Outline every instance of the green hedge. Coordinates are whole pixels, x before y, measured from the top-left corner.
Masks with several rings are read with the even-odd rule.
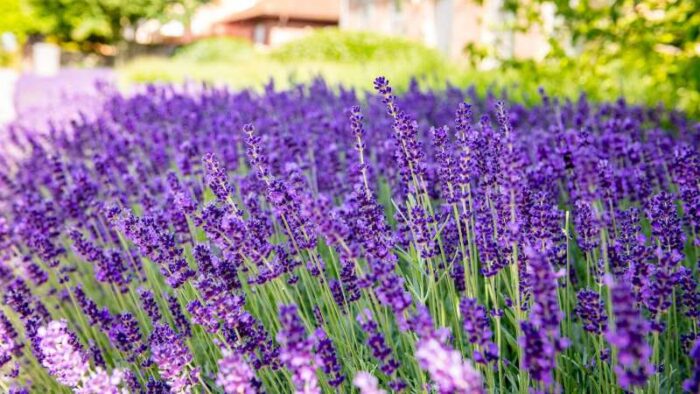
[[[176,52],[174,58],[178,60],[200,63],[225,62],[229,62],[245,60],[256,55],[254,48],[249,42],[241,39],[226,37],[216,37],[199,40],[191,44],[179,48]]]

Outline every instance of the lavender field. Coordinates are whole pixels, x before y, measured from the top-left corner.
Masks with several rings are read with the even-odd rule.
[[[567,101],[541,93],[537,104],[527,108],[493,92],[482,98],[472,89],[428,90],[414,82],[406,92],[393,92],[388,80],[380,76],[366,92],[327,85],[322,79],[282,90],[269,83],[262,92],[195,85],[151,85],[129,94],[106,88],[72,120],[45,128],[30,117],[19,118],[4,148],[17,153],[0,159],[0,392],[17,393],[404,393],[700,393],[700,295],[697,284],[700,243],[700,124],[676,111],[615,102]]]

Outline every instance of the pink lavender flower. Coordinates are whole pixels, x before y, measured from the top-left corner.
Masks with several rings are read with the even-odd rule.
[[[29,387],[19,386],[17,384],[14,384],[10,385],[8,394],[30,394],[30,389]]]
[[[113,370],[111,375],[101,368],[99,366],[95,371],[90,373],[85,379],[81,387],[75,389],[75,394],[125,394],[129,391],[120,387],[124,381],[124,373],[118,369]]]
[[[435,337],[430,337],[419,340],[415,356],[420,366],[429,373],[430,376],[437,386],[439,392],[445,394],[449,393],[460,394],[482,394],[486,392],[483,388],[481,376],[468,360],[463,360],[460,354]]]
[[[453,393],[468,394],[485,393],[480,375],[473,367],[470,361],[462,359],[461,354],[450,346],[449,342],[451,334],[448,328],[435,329],[432,317],[426,306],[421,305],[411,317],[409,324],[410,328],[419,338],[416,347],[415,357],[420,367],[428,372],[439,393]]]
[[[219,371],[217,375],[216,384],[222,387],[226,394],[253,394],[257,393],[257,385],[255,381],[255,372],[246,362],[241,354],[237,352],[233,352],[229,350],[224,350],[222,358],[218,361]]]
[[[386,391],[380,388],[379,389],[378,381],[376,377],[369,373],[364,371],[359,371],[355,376],[353,380],[353,385],[358,388],[361,394],[386,394]]]
[[[74,387],[78,385],[89,370],[89,366],[87,357],[82,351],[75,335],[68,330],[65,320],[54,321],[50,322],[47,326],[43,326],[38,329],[39,345],[43,358],[41,363],[57,381],[67,386]]]

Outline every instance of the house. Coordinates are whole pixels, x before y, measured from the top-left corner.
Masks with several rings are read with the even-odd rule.
[[[554,8],[546,3],[542,6],[542,15],[544,22],[544,29],[532,29],[526,33],[515,32],[512,28],[513,16],[503,10],[503,0],[340,0],[340,28],[354,30],[368,30],[415,39],[435,48],[452,57],[458,57],[464,54],[466,46],[473,44],[494,49],[500,57],[531,58],[539,58],[545,55],[548,49],[548,39],[553,29]]]
[[[255,1],[229,0],[219,0],[205,6],[193,20],[193,31],[196,36],[231,36],[243,38],[257,44],[274,46],[291,40],[307,33],[310,29],[322,27],[337,26],[339,22],[340,0],[259,0]]]

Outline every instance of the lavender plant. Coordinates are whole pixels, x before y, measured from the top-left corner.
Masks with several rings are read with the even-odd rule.
[[[269,84],[262,93],[210,87],[150,86],[127,96],[106,88],[101,109],[48,133],[28,133],[9,142],[22,159],[0,159],[0,391],[15,393],[206,393],[433,392],[437,393],[534,392],[698,392],[698,261],[700,210],[700,125],[675,112],[617,103],[563,102],[542,93],[541,104],[529,108],[508,104],[507,96],[479,98],[474,91],[450,87],[443,91],[422,90],[417,83],[398,95],[384,77],[376,79],[374,94],[330,87],[321,80],[282,91]]]

